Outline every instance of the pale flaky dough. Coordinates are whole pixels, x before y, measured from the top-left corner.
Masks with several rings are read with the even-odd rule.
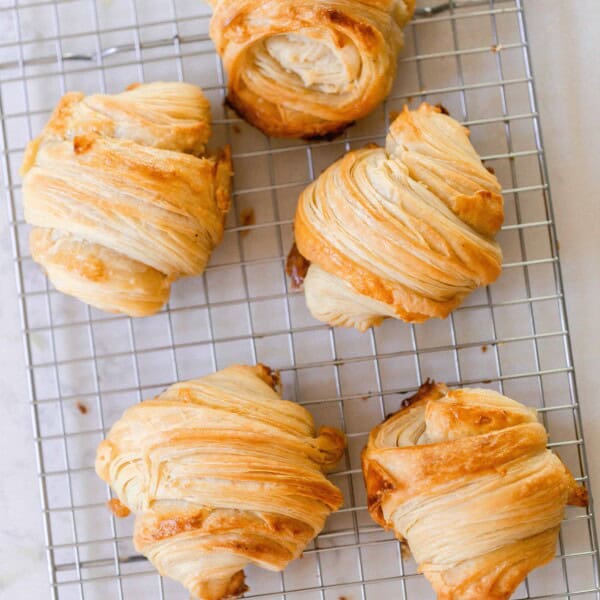
[[[209,31],[228,73],[228,101],[245,119],[269,135],[281,137],[316,137],[339,133],[352,122],[369,114],[389,93],[396,71],[397,55],[404,42],[403,29],[414,13],[415,0],[338,0],[330,1],[284,0],[209,0],[214,11]]]
[[[343,433],[324,426],[317,434],[310,413],[298,404],[282,400],[276,390],[276,378],[265,366],[254,367],[235,366],[196,380],[175,384],[158,397],[130,408],[114,426],[97,451],[96,471],[115,491],[121,504],[136,514],[134,541],[137,549],[149,558],[161,574],[180,581],[194,596],[203,600],[216,600],[239,597],[245,590],[243,569],[251,563],[273,571],[282,571],[291,560],[299,557],[306,546],[323,528],[327,516],[342,504],[341,492],[323,476],[341,458],[345,445]]]
[[[393,530],[400,540],[406,541],[420,569],[431,583],[440,600],[507,600],[531,570],[548,562],[554,557],[560,524],[567,504],[586,506],[587,495],[558,457],[546,448],[547,434],[533,410],[493,391],[482,389],[449,390],[445,385],[426,383],[414,398],[405,402],[406,406],[372,431],[362,457],[370,513],[377,523]]]
[[[25,219],[34,227],[30,240],[32,258],[42,265],[56,288],[102,310],[140,316],[155,313],[168,300],[171,282],[182,276],[199,274],[203,271],[213,248],[222,239],[224,219],[230,204],[231,161],[228,149],[213,156],[202,156],[210,135],[210,106],[200,89],[187,83],[158,83],[133,86],[122,94],[85,96],[80,93],[69,93],[63,97],[41,135],[28,145],[22,167]]]
[[[386,148],[370,147],[348,153],[324,172],[301,194],[295,220],[295,238],[299,253],[311,263],[304,284],[308,307],[315,318],[337,326],[351,326],[364,330],[390,316],[412,322],[421,322],[432,317],[445,318],[473,289],[493,282],[501,272],[502,253],[493,236],[503,223],[503,202],[499,182],[484,166],[470,143],[467,130],[437,108],[423,103],[417,111],[404,110],[391,126]]]

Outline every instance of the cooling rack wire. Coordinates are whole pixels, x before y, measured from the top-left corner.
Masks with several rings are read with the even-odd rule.
[[[333,142],[310,143],[267,139],[224,107],[224,72],[208,36],[209,10],[200,0],[0,0],[0,83],[2,195],[8,208],[26,354],[51,597],[55,599],[176,599],[188,597],[178,585],[162,579],[131,545],[131,519],[115,520],[104,506],[111,493],[93,472],[94,450],[106,431],[128,405],[155,394],[174,381],[199,376],[235,362],[262,362],[280,370],[286,396],[307,406],[319,422],[344,428],[350,441],[344,464],[331,477],[342,489],[347,503],[303,556],[280,575],[249,568],[249,598],[300,600],[428,600],[435,595],[393,537],[375,526],[367,514],[358,458],[368,431],[429,376],[449,383],[488,386],[537,408],[550,434],[550,446],[560,453],[579,481],[587,483],[588,476],[545,161],[530,63],[523,0],[460,0],[436,6],[436,0],[421,0],[416,18],[408,27],[397,80],[390,97],[380,109]],[[118,92],[133,81],[184,79],[202,86],[213,104],[214,144],[232,143],[236,175],[234,201],[225,236],[204,276],[176,283],[169,307],[152,318],[137,320],[103,314],[53,290],[29,257],[18,170],[26,142],[41,128],[59,97],[68,90]],[[291,224],[298,193],[316,174],[347,150],[384,139],[390,117],[406,103],[414,106],[423,100],[442,103],[471,129],[473,142],[504,186],[507,220],[499,238],[505,254],[504,274],[493,287],[478,291],[448,319],[414,326],[392,321],[366,333],[331,329],[309,318],[302,295],[289,290],[282,266],[292,238]],[[554,561],[531,574],[514,597],[534,599],[600,598],[597,541],[591,509],[568,509]]]

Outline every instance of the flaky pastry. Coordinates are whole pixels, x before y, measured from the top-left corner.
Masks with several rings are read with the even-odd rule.
[[[446,318],[473,289],[494,282],[501,272],[502,253],[493,236],[503,223],[503,202],[500,186],[495,176],[486,169],[469,141],[469,131],[439,109],[424,103],[416,111],[404,110],[391,125],[385,149],[374,146],[350,152],[320,175],[300,196],[295,221],[295,239],[299,253],[310,263],[304,283],[307,305],[315,318],[337,326],[351,326],[363,331],[389,317],[418,323],[432,317]]]
[[[42,133],[28,145],[21,170],[26,221],[34,226],[30,239],[31,257],[44,268],[56,288],[102,310],[138,316],[156,313],[169,298],[171,282],[182,276],[201,274],[212,250],[222,237],[224,220],[230,201],[231,162],[229,148],[215,156],[202,156],[210,136],[210,105],[199,88],[186,83],[157,83],[132,86],[122,94],[85,96],[80,93],[68,93],[62,98]]]
[[[239,597],[246,589],[243,569],[251,563],[272,571],[282,571],[291,560],[299,557],[306,546],[322,529],[327,516],[342,504],[341,492],[322,474],[340,459],[345,446],[343,433],[325,426],[316,434],[311,414],[300,405],[282,399],[276,391],[276,377],[265,366],[254,367],[235,366],[196,380],[175,384],[159,396],[130,408],[114,426],[97,451],[96,471],[115,491],[121,504],[136,514],[134,541],[136,548],[152,562],[160,573],[179,581],[196,597],[202,600],[219,600]]]
[[[311,138],[339,133],[352,122],[369,114],[389,93],[396,73],[397,55],[404,43],[403,29],[412,16],[416,0],[346,0],[324,1],[290,0],[209,0],[214,10],[210,31],[228,75],[228,100],[231,106],[250,123],[272,136]]]
[[[561,460],[546,447],[547,435],[534,410],[493,391],[481,389],[450,390],[442,384],[426,383],[402,409],[373,430],[362,456],[363,470],[367,488],[369,512],[377,523],[394,531],[399,540],[406,541],[420,569],[431,583],[440,600],[507,600],[530,571],[552,560],[566,504],[586,506],[587,494],[576,482]]]

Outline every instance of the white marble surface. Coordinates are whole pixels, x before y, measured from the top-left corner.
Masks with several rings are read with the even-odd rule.
[[[595,495],[600,498],[600,405],[595,396],[594,388],[599,354],[597,342],[600,337],[600,322],[596,315],[596,300],[600,294],[598,271],[600,264],[600,208],[597,172],[600,153],[598,95],[600,76],[597,58],[600,54],[600,3],[596,0],[527,0],[526,5],[538,94],[554,200],[580,395]],[[0,387],[3,406],[0,453],[0,598],[10,600],[49,597],[34,452],[31,437],[30,410],[25,383],[25,371],[9,239],[5,216],[0,216],[0,288],[4,292],[0,308]]]

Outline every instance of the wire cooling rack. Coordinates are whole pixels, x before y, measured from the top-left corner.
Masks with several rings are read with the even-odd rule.
[[[234,362],[263,362],[281,370],[285,396],[308,406],[318,422],[339,426],[348,433],[349,447],[345,462],[331,478],[343,489],[346,504],[303,556],[280,575],[248,568],[249,598],[300,600],[428,600],[435,595],[393,537],[374,525],[367,513],[358,457],[369,430],[429,376],[449,383],[488,386],[537,408],[550,433],[550,442],[581,482],[588,479],[545,162],[530,64],[522,0],[464,0],[436,6],[434,0],[421,1],[417,17],[408,27],[397,80],[390,98],[380,109],[333,142],[310,143],[267,139],[224,107],[224,72],[208,36],[209,10],[200,0],[0,0],[0,82],[2,193],[8,206],[25,344],[52,599],[179,599],[187,596],[180,586],[158,576],[149,563],[136,554],[131,542],[132,519],[115,520],[104,505],[111,493],[92,471],[96,445],[126,407],[161,390],[173,381],[200,376]],[[215,144],[232,143],[235,166],[235,196],[224,239],[203,276],[175,283],[169,308],[152,318],[137,320],[103,314],[53,290],[29,256],[18,172],[25,144],[42,127],[58,98],[68,90],[115,93],[134,81],[183,79],[201,85],[213,103]],[[478,291],[448,319],[414,327],[394,320],[366,333],[331,329],[310,319],[302,294],[289,291],[282,265],[292,238],[291,224],[299,191],[319,172],[348,149],[383,140],[390,117],[406,103],[413,106],[424,100],[441,103],[471,128],[473,143],[504,185],[507,220],[499,238],[505,254],[504,274],[491,288]],[[515,598],[600,598],[597,543],[591,509],[567,509],[554,562],[530,574]]]

